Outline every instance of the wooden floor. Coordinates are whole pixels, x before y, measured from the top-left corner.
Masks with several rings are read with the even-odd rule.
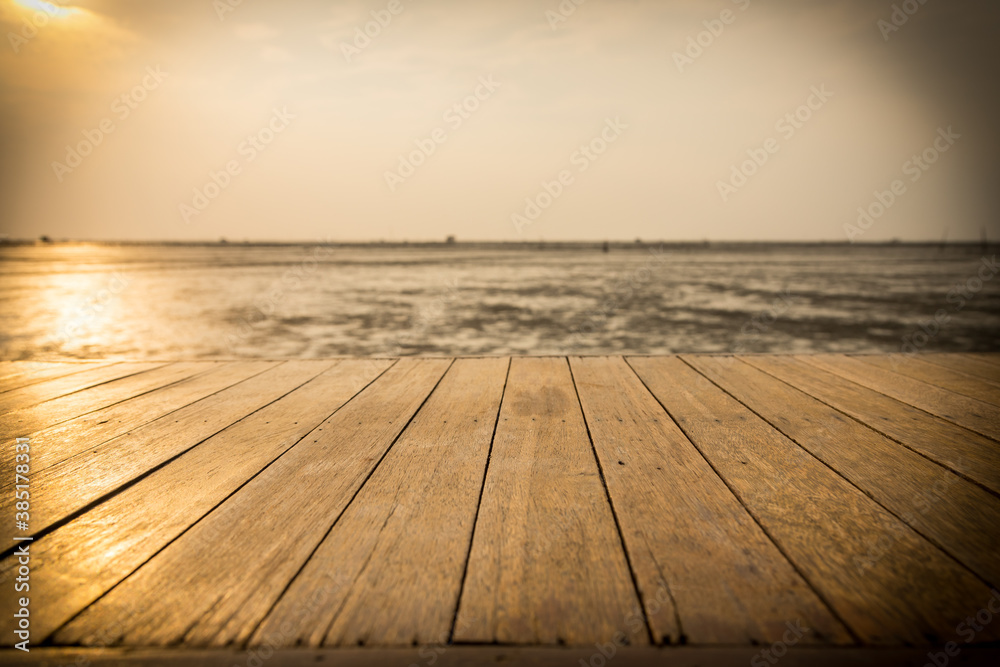
[[[952,641],[964,659],[996,660],[1000,631],[1000,355],[745,356],[514,358],[134,363],[0,363],[1,524],[7,537],[0,547],[0,646],[14,645],[18,548],[30,544],[30,654],[0,650],[0,661],[65,660],[89,654],[93,665],[184,656],[210,665],[254,664],[247,656],[298,648],[280,662],[305,662],[339,648],[346,664],[376,664],[374,656],[393,656],[390,665],[477,664],[476,656],[508,654],[524,664],[597,664],[615,654],[622,664],[696,664],[702,647],[726,665],[790,655],[784,664],[815,664],[818,655],[911,659]],[[15,530],[15,437],[30,438],[30,514],[27,530]]]

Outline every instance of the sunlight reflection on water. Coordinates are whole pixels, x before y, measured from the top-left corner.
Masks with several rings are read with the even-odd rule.
[[[978,247],[711,246],[617,247],[603,254],[598,247],[494,249],[465,245],[429,247],[248,246],[238,245],[144,246],[58,245],[0,246],[0,313],[4,322],[0,347],[4,359],[113,358],[158,359],[253,357],[266,358],[432,354],[436,355],[721,352],[899,351],[902,340],[944,308],[950,322],[924,346],[926,350],[994,351],[1000,341],[1000,281],[990,281],[958,310],[947,298],[952,287],[975,276],[984,255]]]

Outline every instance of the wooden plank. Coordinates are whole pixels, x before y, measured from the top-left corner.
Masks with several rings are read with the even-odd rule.
[[[1000,407],[971,398],[883,369],[879,369],[844,355],[810,355],[802,358],[807,362],[869,388],[994,439],[1000,438]]]
[[[0,431],[20,437],[27,437],[40,430],[170,385],[210,370],[217,362],[174,362],[173,363],[109,382],[5,414],[0,416]]]
[[[685,363],[671,359],[630,360],[650,389],[795,565],[863,642],[873,644],[923,643],[953,637],[956,623],[989,596],[988,586],[818,459],[801,448]],[[688,358],[696,368],[718,382],[725,379],[720,371],[731,367],[753,369],[734,358]],[[792,415],[814,429],[828,429],[828,423],[801,412],[801,406],[785,404],[783,415]],[[1000,625],[983,634],[1000,636]],[[872,468],[882,464],[871,461]]]
[[[974,377],[906,355],[863,355],[852,357],[875,367],[894,372],[959,394],[986,402],[996,406],[1000,405],[1000,384]]]
[[[745,362],[782,380],[938,463],[1000,494],[1000,449],[993,440],[933,416],[923,411],[852,382],[793,357],[755,355],[740,358]]]
[[[44,362],[22,361],[0,362],[0,393],[48,380],[66,376],[101,366],[110,366],[112,363],[84,362]]]
[[[512,361],[491,454],[453,636],[456,642],[581,645],[622,632],[631,645],[648,644],[649,640],[622,545],[586,429],[567,361],[563,358],[517,358]]]
[[[276,366],[278,362],[254,362],[213,363],[210,370],[169,386],[87,414],[38,432],[30,434],[32,450],[31,468],[33,475],[69,457],[92,448],[243,381]],[[10,481],[0,479],[0,486],[6,486]]]
[[[973,358],[983,363],[998,367],[1000,367],[1000,353],[970,353],[965,355],[971,358]]]
[[[871,428],[856,421],[799,390],[745,363],[723,358],[701,358],[691,361],[699,370],[782,433],[835,470],[887,509],[988,582],[1000,581],[1000,534],[988,527],[1000,525],[1000,498],[907,448],[902,447]]]
[[[250,640],[251,645],[286,646],[440,644],[448,641],[456,610],[491,443],[509,364],[507,359],[469,359],[456,362],[268,615]]]
[[[82,451],[74,450],[80,443],[69,439],[50,449],[32,448],[42,467],[31,478],[31,534],[36,535],[83,508],[185,451],[299,387],[329,367],[330,362],[287,362],[246,381],[158,419],[136,430]],[[12,494],[0,495],[0,521],[13,520],[15,499]]]
[[[799,619],[809,630],[802,643],[851,641],[846,630],[759,527],[754,520],[621,358],[572,358],[572,366],[583,407],[640,590],[648,602],[659,588],[666,588],[675,602],[680,628],[665,606],[659,614],[646,609],[656,637],[677,640],[680,633],[691,643],[749,644],[777,642],[788,629],[786,624]]]
[[[183,640],[186,645],[224,644],[247,638],[297,573],[450,365],[450,360],[408,359],[400,361],[378,380],[195,525],[58,633],[57,642],[91,644],[114,626],[122,643],[130,645],[169,645]],[[297,417],[317,408],[302,402],[313,403],[326,392],[315,388],[285,410]],[[216,465],[230,460],[229,454]]]
[[[302,386],[198,445],[178,458],[32,544],[31,615],[32,640],[39,643],[119,583],[201,519],[253,477],[314,430],[325,419],[381,373],[391,363],[371,360],[329,362],[287,362],[277,369],[297,368]],[[12,636],[12,596],[2,596],[0,602],[0,643]],[[94,643],[110,644],[120,626],[109,619]],[[11,576],[18,561],[9,556],[0,561],[0,579]],[[224,528],[213,534],[200,533],[204,549],[211,549],[226,532]],[[264,516],[277,496],[256,505],[256,517]],[[136,607],[146,607],[151,601],[139,596],[128,603]],[[177,604],[176,613],[183,613],[190,599]],[[196,577],[200,568],[195,566],[189,574]],[[199,592],[185,592],[193,600]]]
[[[918,357],[923,361],[937,365],[995,383],[1000,384],[1000,367],[984,361],[981,357],[959,354],[952,354],[938,354],[922,355]]]
[[[24,387],[0,394],[0,415],[5,413],[24,408],[120,379],[165,365],[161,363],[117,363],[88,370]]]

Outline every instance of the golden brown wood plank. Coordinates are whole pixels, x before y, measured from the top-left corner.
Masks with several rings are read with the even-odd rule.
[[[809,364],[797,357],[757,355],[740,358],[745,362],[770,374],[794,386],[938,463],[955,471],[1000,494],[1000,449],[995,441],[944,420]]]
[[[78,443],[72,440],[63,441],[64,446],[48,449],[32,448],[43,465],[59,458],[54,464],[43,468],[32,476],[31,534],[37,534],[80,509],[221,431],[300,386],[329,367],[330,362],[286,362],[248,380],[158,419],[140,428],[81,452],[68,451]],[[0,495],[0,521],[13,519],[14,497]]]
[[[448,641],[457,605],[492,438],[509,363],[507,359],[469,359],[456,362],[254,634],[252,645],[286,646],[305,645],[381,645],[442,644]]]
[[[851,641],[847,632],[761,529],[691,443],[685,437],[622,358],[572,358],[572,366],[584,411],[643,599],[650,600],[661,587],[670,591],[682,632],[688,642],[733,644],[768,643],[780,640],[790,622],[801,621],[809,630],[802,643]],[[656,638],[678,639],[678,632],[672,610],[662,607],[657,615],[646,609]]]
[[[111,366],[111,362],[102,363],[96,362],[45,362],[23,361],[0,362],[0,393],[48,380],[66,376],[101,366]]]
[[[964,355],[973,358],[983,363],[995,366],[1000,368],[1000,353],[993,352],[995,353],[969,353]]]
[[[166,548],[58,633],[58,641],[92,643],[113,623],[122,642],[129,645],[167,645],[183,640],[187,645],[222,644],[247,638],[285,589],[448,368],[449,360],[408,359],[400,361],[379,379]],[[306,414],[318,400],[326,392],[314,389],[286,408],[286,414]]]
[[[807,362],[869,388],[994,439],[1000,438],[1000,407],[968,397],[883,369],[876,368],[853,358],[842,355],[810,355],[802,358]]]
[[[912,356],[902,355],[861,355],[854,358],[876,367],[903,375],[944,389],[989,403],[995,406],[1000,405],[1000,385],[934,364],[928,363]]]
[[[31,617],[33,640],[40,642],[120,582],[318,426],[322,421],[380,374],[391,363],[369,360],[338,362],[288,362],[277,368],[296,369],[302,386],[198,445],[177,459],[32,544]],[[0,597],[0,637],[12,636],[11,597]],[[93,643],[109,643],[117,637],[118,619],[109,619]],[[225,529],[212,534],[200,533],[195,541],[204,540],[203,548],[209,549],[226,538]],[[0,562],[0,579],[10,576],[18,562],[9,556]],[[150,600],[140,597],[129,600],[129,609],[147,607]],[[271,498],[256,506],[258,517],[267,513]],[[175,611],[184,613],[184,602]],[[189,574],[198,576],[198,567]]]
[[[6,432],[21,437],[26,437],[44,428],[49,427],[167,386],[210,370],[216,362],[177,362],[119,379],[5,414],[0,416],[0,432]]]
[[[32,434],[30,438],[33,451],[31,462],[32,474],[37,474],[46,468],[83,451],[87,451],[116,437],[140,427],[174,411],[194,403],[276,366],[279,362],[213,362],[210,370],[166,387],[87,414]]]
[[[648,644],[648,637],[626,559],[590,443],[567,361],[563,358],[517,358],[512,361],[485,482],[454,633],[455,642],[555,644],[583,645],[624,632],[631,644]],[[639,632],[627,633],[633,625]]]
[[[987,585],[831,469],[681,361],[633,359],[632,363],[655,395],[796,566],[863,642],[874,644],[924,643],[952,637],[957,623],[983,599],[990,598]],[[734,382],[726,382],[725,370],[751,367],[732,357],[694,357],[687,360],[717,383],[736,387]],[[795,403],[785,403],[781,415],[791,415],[807,428],[824,432],[832,425]],[[868,461],[873,469],[883,464],[876,459]],[[986,633],[1000,637],[1000,626]],[[742,388],[741,395],[760,388]]]
[[[986,362],[979,356],[947,353],[949,354],[934,354],[922,355],[918,357],[922,361],[940,366],[998,384],[1000,384],[1000,366]]]
[[[700,371],[785,435],[835,470],[887,509],[987,581],[1000,581],[1000,533],[987,527],[1000,525],[1000,499],[951,471],[904,447],[799,390],[747,364],[727,358],[699,358],[691,361]]]
[[[117,363],[112,365],[89,369],[81,372],[20,388],[0,394],[0,414],[24,408],[134,375],[166,365],[162,363]]]

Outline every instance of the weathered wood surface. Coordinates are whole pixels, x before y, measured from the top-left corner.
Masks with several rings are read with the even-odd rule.
[[[168,645],[183,641],[196,645],[223,644],[246,639],[295,576],[450,365],[446,360],[402,360],[338,411],[342,399],[329,406],[322,400],[327,392],[317,388],[313,402],[291,401],[275,418],[283,418],[287,430],[300,429],[292,446],[213,511],[61,631],[58,639],[89,644],[116,622],[120,642]],[[206,475],[195,468],[186,472],[191,475]],[[214,461],[208,468],[219,467],[224,461]]]
[[[175,648],[328,647],[358,664],[449,662],[448,654],[473,662],[502,645],[591,647],[580,652],[516,654],[525,661],[599,655],[595,644],[616,651],[615,665],[637,660],[754,659],[775,642],[795,641],[783,664],[818,664],[827,649],[845,661],[900,657],[872,647],[958,644],[967,658],[978,644],[1000,640],[1000,422],[998,357],[978,355],[815,356],[353,360],[141,363],[0,363],[0,420],[6,443],[0,455],[0,519],[9,540],[0,546],[0,646],[13,645],[14,512],[14,437],[30,437],[31,521],[18,535],[30,535],[32,663],[43,640],[58,646],[169,647],[149,659],[170,665]],[[681,642],[699,646],[744,646],[735,653],[689,653],[687,649],[642,649]],[[204,664],[244,662],[247,653],[208,652]],[[998,619],[973,631],[966,621],[983,611]],[[16,652],[0,656],[5,665],[23,657]],[[289,661],[321,653],[292,652]],[[129,665],[127,653],[107,658]]]
[[[844,415],[818,400],[736,359],[719,357],[694,360],[694,367],[779,431],[839,474],[887,510],[973,570],[986,581],[1000,581],[1000,531],[979,531],[977,525],[1000,526],[1000,499],[947,469],[903,447],[863,424]],[[977,508],[973,516],[965,512],[965,508]]]
[[[617,632],[626,632],[630,644],[648,644],[648,635],[640,622],[641,632],[628,633],[632,618],[641,619],[636,593],[592,449],[566,360],[562,358],[513,359],[494,441],[456,625],[456,641],[513,644],[585,644],[592,638],[611,639]]]
[[[166,365],[161,363],[145,363],[121,363],[91,368],[81,372],[0,393],[0,414],[22,409],[61,397],[80,392],[148,371]]]
[[[787,630],[785,623],[799,619],[813,632],[801,639],[807,643],[821,637],[846,642],[849,636],[728,488],[622,359],[572,359],[573,370],[588,423],[643,598],[656,640],[730,644],[774,642]]]
[[[933,416],[926,412],[864,387],[807,363],[802,358],[783,356],[755,356],[742,358],[745,362],[764,371],[812,396],[933,461],[983,485],[1000,496],[1000,447],[991,439]]]
[[[874,390],[964,427],[995,439],[1000,438],[1000,407],[885,369],[876,368],[856,358],[839,355],[815,355],[804,357],[806,361],[844,377],[860,385]]]

